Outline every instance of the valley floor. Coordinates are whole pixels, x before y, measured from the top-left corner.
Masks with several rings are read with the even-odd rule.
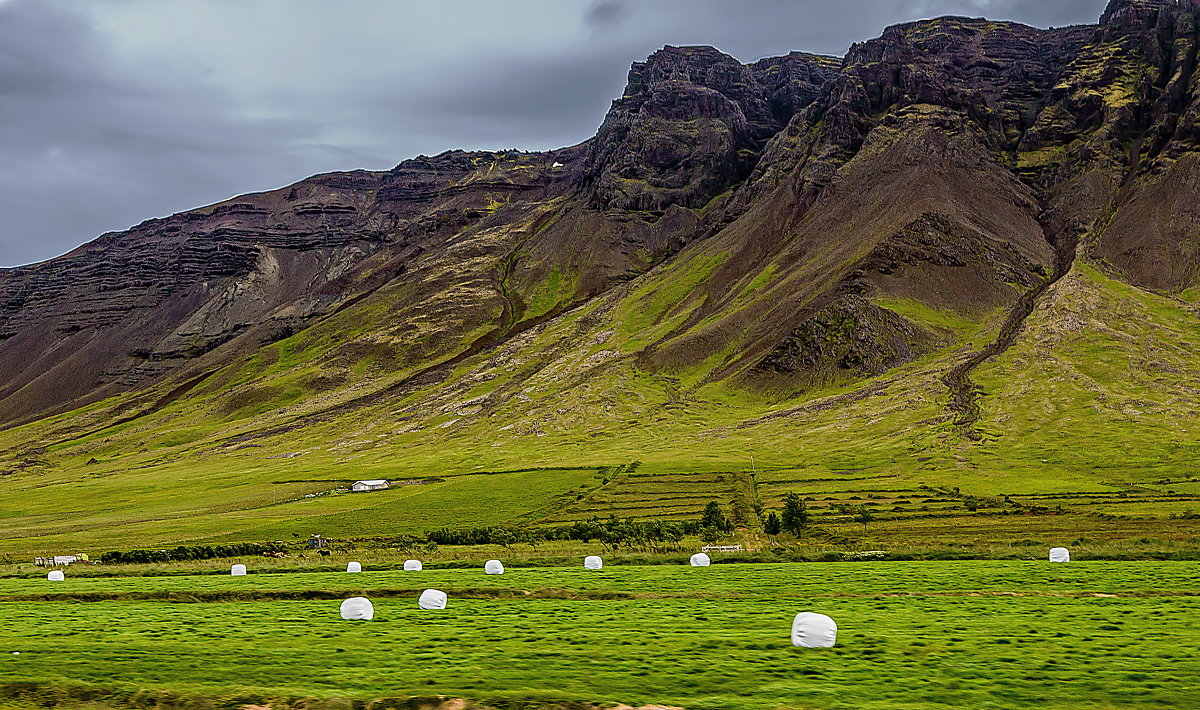
[[[9,701],[17,705],[90,703],[135,707],[204,705],[351,708],[384,697],[375,707],[409,707],[408,696],[465,697],[477,707],[566,707],[568,703],[654,704],[696,708],[1192,708],[1200,685],[1200,566],[1187,562],[1101,562],[963,561],[634,567],[510,569],[504,576],[485,576],[481,569],[299,573],[200,576],[42,579],[0,578],[0,672]],[[787,638],[792,617],[800,611],[825,612],[839,623],[838,645],[828,650],[794,649]],[[347,622],[338,617],[339,599],[360,594],[373,598],[377,615],[372,622]],[[423,588],[442,588],[451,598],[445,611],[418,611],[415,598]]]

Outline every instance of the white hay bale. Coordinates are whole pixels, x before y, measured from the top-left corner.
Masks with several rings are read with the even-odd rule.
[[[837,626],[833,619],[826,615],[810,612],[798,613],[792,624],[791,638],[794,646],[809,648],[830,648],[836,644]]]
[[[690,565],[693,567],[706,567],[711,565],[711,559],[706,553],[700,552],[702,553],[697,553],[691,556],[690,561]]]
[[[442,591],[434,589],[426,589],[421,594],[418,600],[418,605],[420,609],[431,610],[442,610],[446,608],[447,602],[447,594]]]
[[[51,570],[47,575],[47,581],[64,581],[65,577],[64,572],[60,570]]]
[[[340,614],[342,619],[347,620],[372,620],[374,612],[373,605],[369,599],[362,597],[353,597],[342,601],[340,608]]]
[[[488,560],[485,564],[485,573],[489,575],[500,575],[504,574],[504,568],[502,564],[499,560]]]
[[[346,571],[348,573],[359,573],[362,571],[362,567],[360,563],[356,561],[352,561],[348,563]]]
[[[588,570],[599,570],[603,568],[603,562],[601,557],[597,556],[587,556],[584,560],[584,568]]]
[[[245,576],[247,573],[247,569],[245,564],[234,564],[231,568],[230,576]]]
[[[404,571],[423,571],[423,566],[421,560],[410,559],[405,561],[403,567]]]
[[[1070,562],[1070,554],[1068,549],[1063,547],[1050,548],[1049,555],[1049,562]]]

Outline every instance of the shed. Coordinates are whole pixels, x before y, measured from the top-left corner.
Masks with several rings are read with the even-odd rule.
[[[387,489],[390,485],[387,480],[379,479],[372,479],[370,480],[363,480],[355,481],[351,486],[351,490],[355,492],[371,491]]]

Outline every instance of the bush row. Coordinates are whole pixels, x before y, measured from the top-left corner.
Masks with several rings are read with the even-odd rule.
[[[223,545],[179,546],[171,549],[112,551],[102,554],[99,561],[105,564],[116,564],[166,562],[248,556],[286,552],[286,547],[281,543],[234,543]]]
[[[504,526],[495,526],[459,529],[440,529],[426,532],[424,538],[414,537],[413,543],[427,542],[437,545],[500,545],[506,547],[521,543],[535,546],[546,541],[564,541],[599,542],[609,549],[628,549],[648,551],[659,551],[671,549],[683,540],[686,535],[695,535],[702,529],[701,520],[669,521],[655,520],[641,521],[631,518],[620,518],[614,515],[605,520],[597,518],[548,528],[523,528]]]

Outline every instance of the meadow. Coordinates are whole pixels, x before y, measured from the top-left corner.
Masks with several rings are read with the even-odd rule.
[[[351,706],[376,699],[443,695],[490,707],[577,707],[570,703],[645,704],[739,710],[770,708],[1193,708],[1200,691],[1200,565],[1189,562],[1117,562],[965,561],[802,564],[612,566],[591,573],[580,568],[512,568],[503,576],[485,576],[480,569],[286,573],[120,578],[69,578],[63,583],[16,577],[0,579],[0,674],[10,701],[70,704],[72,698],[114,706],[153,706],[164,702],[229,707],[251,704]],[[788,638],[791,617],[802,610],[829,614],[840,624],[834,649],[793,649]],[[372,622],[346,622],[337,616],[340,599],[361,594],[373,598],[377,614]],[[418,611],[415,596],[429,586],[450,593],[446,611]]]

